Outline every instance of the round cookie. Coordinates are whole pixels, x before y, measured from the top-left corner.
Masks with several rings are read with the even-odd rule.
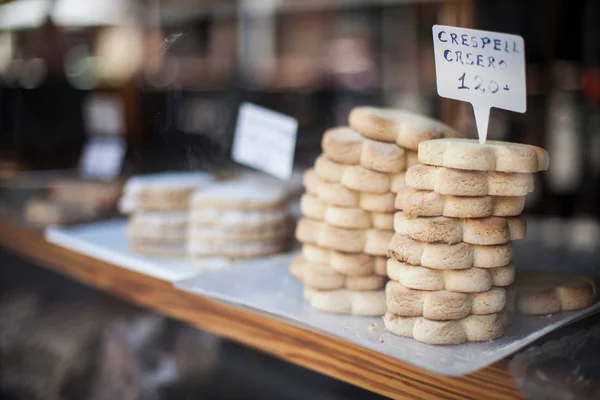
[[[539,147],[522,144],[498,141],[488,141],[484,144],[480,144],[478,140],[472,139],[443,139],[419,144],[418,160],[424,164],[467,170],[490,171],[495,171],[513,173],[531,173],[548,170],[549,165],[549,156],[547,151]]]
[[[526,233],[526,226],[525,219],[521,217],[492,217],[473,219],[463,219],[443,217],[430,217],[408,218],[401,212],[396,212],[394,220],[394,226],[396,233],[407,236],[415,240],[426,242],[439,242],[451,244],[462,242],[479,245],[491,245],[504,244],[514,240],[520,240],[524,238]]]
[[[130,213],[137,210],[150,211],[171,211],[186,210],[188,207],[189,199],[195,190],[203,187],[212,181],[213,177],[209,174],[198,172],[190,173],[181,172],[183,173],[165,173],[130,177],[124,186],[123,195],[119,203],[119,208],[122,213]]]
[[[185,240],[186,234],[186,229],[188,221],[188,214],[185,212],[151,212],[137,211],[129,219],[126,230],[126,235],[131,238],[144,238],[161,240],[165,242],[175,242]]]
[[[325,218],[326,211],[328,207],[326,203],[318,197],[307,193],[302,195],[300,202],[300,208],[304,216],[310,218],[314,220],[324,220]]]
[[[326,157],[330,160],[338,163],[350,165],[356,165],[360,164],[363,143],[365,139],[357,132],[350,128],[346,127],[336,127],[326,131],[322,137],[321,146]]]
[[[360,208],[352,208],[332,206],[328,206],[320,199],[311,195],[305,194],[301,199],[301,208],[304,216],[316,220],[322,220],[336,227],[352,229],[365,229],[372,228],[384,230],[393,230],[394,213],[379,213],[366,211]]]
[[[187,252],[190,257],[215,257],[238,258],[242,258],[261,257],[282,252],[286,245],[286,241],[278,238],[274,240],[241,241],[225,240],[215,240],[189,241],[187,244]]]
[[[420,342],[435,345],[455,345],[467,342],[478,342],[496,339],[504,335],[504,333],[510,322],[508,315],[504,312],[486,315],[471,315],[459,320],[443,321],[437,321],[431,320],[421,317],[404,317],[395,315],[387,311],[383,318],[384,324],[387,330],[396,335],[406,337],[410,337]]]
[[[402,173],[394,174],[391,179],[390,190],[393,193],[399,193],[402,189],[407,187],[406,180],[406,172],[400,172]]]
[[[404,149],[394,144],[365,139],[362,147],[362,151],[360,165],[365,168],[379,172],[395,174],[403,171],[406,169],[408,161],[408,152]]]
[[[395,234],[390,242],[388,255],[400,261],[408,264],[421,266],[434,269],[465,269],[473,267],[482,268],[492,268],[505,266],[511,263],[512,253],[512,242],[504,244],[487,246],[479,245],[473,245],[462,242],[455,244],[433,243],[420,242],[399,234]]]
[[[326,222],[337,227],[353,229],[363,229],[372,228],[384,230],[393,230],[393,213],[373,213],[357,208],[346,208],[330,206],[325,209],[324,220]]]
[[[220,240],[245,241],[258,241],[262,240],[267,241],[278,239],[282,240],[291,237],[291,228],[286,224],[280,224],[268,226],[264,226],[259,229],[246,229],[238,230],[221,226],[205,226],[191,225],[187,231],[187,237],[189,241]]]
[[[323,228],[324,223],[307,218],[303,218],[298,221],[296,227],[295,236],[298,242],[305,244],[317,244],[317,240],[319,235]]]
[[[509,173],[499,172],[469,171],[418,164],[409,168],[406,173],[406,186],[415,189],[433,191],[444,195],[461,196],[524,196],[533,191],[534,187],[533,175],[529,173]]]
[[[358,276],[347,276],[340,273],[327,264],[319,262],[311,261],[302,255],[293,258],[290,264],[290,273],[296,278],[312,289],[323,290],[347,289],[359,291],[371,291],[383,289],[387,280],[386,277],[374,275]]]
[[[392,175],[367,169],[361,166],[350,166],[345,169],[340,182],[343,186],[350,189],[363,192],[374,193],[385,193],[391,191]]]
[[[307,193],[313,195],[318,195],[318,187],[322,181],[318,174],[313,170],[315,169],[310,168],[305,171],[302,176],[302,181]]]
[[[393,232],[374,229],[367,229],[365,230],[340,228],[324,223],[304,218],[298,222],[296,229],[296,237],[298,241],[304,244],[312,244],[327,248],[344,252],[357,253],[363,252],[370,255],[379,256],[386,256],[388,245],[393,235]]]
[[[485,315],[500,312],[504,309],[506,302],[506,290],[502,288],[493,288],[488,291],[479,293],[464,293],[444,291],[427,291],[410,289],[405,287],[400,282],[389,281],[386,286],[386,297],[387,311],[395,315],[410,317],[422,316],[430,320],[455,320],[464,318],[470,315]]]
[[[380,194],[361,192],[359,198],[358,207],[359,207],[367,211],[383,213],[390,213],[395,211],[394,203],[395,193],[386,193]]]
[[[522,314],[531,315],[545,315],[565,311],[578,310],[592,305],[596,298],[596,287],[593,280],[582,276],[553,272],[518,274],[514,282],[508,289],[508,301],[507,308],[512,311],[516,311]]]
[[[444,195],[431,191],[425,191],[408,188],[406,188],[398,193],[395,203],[396,208],[403,211],[406,216],[413,217],[425,217],[442,216],[456,218],[479,218],[495,216],[499,217],[516,216],[520,215],[523,211],[525,204],[525,196],[489,196],[469,197]]]
[[[350,127],[369,138],[380,141],[394,143],[406,149],[416,151],[420,142],[443,137],[455,137],[459,134],[453,129],[439,121],[417,114],[401,110],[370,107],[357,107],[351,110],[349,117],[349,123]]]
[[[405,179],[405,173],[401,172],[394,174],[379,172],[365,168],[359,165],[345,165],[329,160],[326,156],[322,155],[317,158],[314,168],[315,173],[325,182],[334,183],[339,183],[348,189],[361,192],[385,194],[393,189],[398,189],[403,186]]]
[[[195,193],[192,198],[191,203],[191,208],[212,208],[232,210],[269,210],[281,207],[287,202],[287,192],[285,188],[259,179],[248,179],[214,183]]]
[[[190,210],[189,223],[206,226],[212,226],[217,225],[237,230],[253,230],[260,229],[264,227],[268,228],[274,225],[286,223],[290,212],[285,208],[278,208],[270,210],[243,210],[212,208],[193,208]]]
[[[404,286],[411,289],[434,291],[441,290],[469,293],[484,292],[490,290],[493,286],[502,287],[510,285],[514,281],[515,270],[512,264],[506,266],[494,268],[473,268],[457,270],[439,270],[406,264],[391,258],[387,262],[387,267],[388,275],[391,280],[399,282]]]
[[[372,193],[360,192],[346,188],[339,183],[325,182],[314,170],[310,169],[304,173],[304,183],[308,194],[316,196],[329,205],[344,207],[356,207],[361,208],[367,211],[378,212],[391,212],[395,211],[394,202],[396,196],[392,193]]]
[[[326,182],[336,183],[340,183],[347,166],[343,164],[337,163],[328,159],[325,155],[320,155],[316,160],[314,166],[314,171],[320,178]]]
[[[419,164],[418,157],[418,153],[415,151],[413,151],[407,150],[407,158],[406,167],[408,168],[414,165],[415,165]]]
[[[324,135],[322,141],[322,148],[324,153],[329,160],[339,163],[350,165],[360,165],[365,168],[375,171],[389,173],[397,173],[403,171],[406,167],[408,154],[404,149],[394,144],[366,139],[352,129],[345,127],[339,127],[328,130]]]
[[[328,291],[319,291],[304,287],[304,297],[314,309],[329,313],[354,315],[361,316],[382,316],[385,312],[385,293],[383,290],[379,291],[352,291],[347,289]]]
[[[377,275],[387,277],[387,273],[386,258],[382,256],[373,256],[362,253],[352,253],[344,252],[323,248],[313,245],[306,244],[302,246],[302,255],[308,260],[327,264],[340,273],[345,275],[356,276],[360,276]]]

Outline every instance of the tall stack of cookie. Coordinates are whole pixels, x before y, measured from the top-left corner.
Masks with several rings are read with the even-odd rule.
[[[386,263],[387,248],[393,234],[394,195],[404,186],[406,167],[416,163],[416,149],[420,141],[443,136],[452,130],[434,121],[402,111],[359,106],[350,112],[349,127],[339,127],[327,131],[322,138],[322,153],[317,159],[313,168],[306,171],[304,178],[306,193],[300,201],[304,218],[297,223],[296,238],[303,244],[302,253],[291,261],[290,273],[305,284],[304,296],[313,307],[322,311],[370,316],[382,315],[385,310],[385,297],[383,289],[387,280]]]
[[[130,248],[134,252],[157,257],[185,257],[186,230],[188,218],[189,199],[195,191],[212,181],[212,175],[195,171],[194,173],[165,173],[133,177],[128,180],[124,188],[124,193],[119,203],[119,208],[122,213],[131,215],[126,230]]]
[[[406,177],[407,187],[399,193],[396,202],[397,211],[394,223],[396,233],[390,243],[388,266],[388,274],[391,280],[386,287],[387,312],[384,317],[386,328],[393,333],[431,344],[457,344],[469,341],[485,341],[501,337],[509,323],[504,309],[506,304],[506,286],[513,282],[515,270],[511,262],[512,241],[524,238],[526,231],[525,221],[521,216],[525,203],[525,196],[534,189],[533,173],[547,169],[549,164],[548,152],[535,146],[490,141],[480,145],[476,140],[458,139],[441,139],[420,143],[418,156],[420,163],[409,168]]]
[[[215,183],[201,189],[192,197],[190,205],[190,222],[187,234],[187,252],[194,265],[204,270],[224,267],[243,260],[271,255],[282,252],[289,244],[292,228],[289,216],[288,191],[285,187],[266,180],[247,177],[232,181]]]

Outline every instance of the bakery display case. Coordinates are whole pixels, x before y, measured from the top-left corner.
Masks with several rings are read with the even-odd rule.
[[[16,0],[0,2],[0,395],[11,399],[316,398],[597,398],[598,381],[593,349],[598,329],[600,150],[600,43],[597,39],[600,7],[595,1],[397,0],[266,1],[258,0],[122,0],[79,2],[68,0]],[[486,134],[477,110],[492,104]],[[435,41],[440,28],[448,37]]]

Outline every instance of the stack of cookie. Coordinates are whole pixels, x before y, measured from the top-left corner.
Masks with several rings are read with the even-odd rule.
[[[193,195],[190,205],[190,221],[187,234],[187,252],[194,265],[203,270],[208,270],[224,267],[240,261],[280,253],[289,245],[292,229],[289,216],[288,191],[285,186],[274,184],[271,180],[247,178],[224,182],[218,182],[203,188]]]
[[[349,127],[339,127],[326,131],[322,140],[323,154],[318,157],[313,168],[305,172],[304,179],[306,193],[300,201],[304,218],[297,223],[296,238],[303,244],[302,253],[291,261],[290,273],[305,284],[304,296],[314,308],[328,312],[370,316],[382,315],[385,309],[384,285],[387,280],[385,259],[389,242],[393,235],[394,196],[404,185],[406,167],[416,163],[416,149],[420,141],[443,136],[452,129],[429,119],[401,111],[359,106],[350,113]]]
[[[511,262],[512,241],[524,238],[526,231],[525,221],[521,216],[525,203],[525,196],[533,190],[533,173],[548,169],[549,157],[545,150],[533,146],[490,141],[482,145],[475,140],[459,139],[441,139],[424,142],[419,145],[419,164],[409,168],[406,177],[407,188],[401,190],[396,199],[396,206],[400,211],[395,215],[394,226],[396,233],[390,243],[388,266],[388,274],[391,280],[386,287],[387,311],[383,319],[387,329],[393,333],[431,344],[457,344],[469,341],[482,341],[494,339],[503,335],[508,322],[504,309],[506,304],[506,287],[513,282],[515,270]]]
[[[133,177],[128,180],[124,189],[124,194],[119,203],[120,212],[131,215],[126,230],[130,248],[137,253],[158,257],[185,257],[186,230],[188,218],[189,199],[195,191],[212,181],[211,175],[203,173],[165,173]]]

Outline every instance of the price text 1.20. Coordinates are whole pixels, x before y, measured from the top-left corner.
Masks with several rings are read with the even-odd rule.
[[[508,91],[511,89],[506,85],[502,85],[497,82],[493,80],[486,81],[483,77],[479,75],[469,76],[464,72],[458,79],[459,83],[458,85],[458,89],[471,90],[482,91],[480,92],[484,93],[488,92],[493,94],[497,93],[501,91]]]

